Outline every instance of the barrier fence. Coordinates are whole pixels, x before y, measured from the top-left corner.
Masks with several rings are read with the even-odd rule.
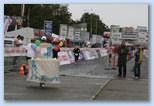
[[[19,69],[17,68],[21,65],[20,64],[26,63],[26,50],[23,48],[3,48],[5,49],[4,52],[5,50],[4,57],[4,69],[5,71],[10,70]],[[108,55],[107,52],[107,50],[103,48],[81,48],[80,51],[81,51],[80,53],[79,60],[91,60],[100,58]],[[60,63],[60,65],[70,64],[74,62],[74,59],[73,48],[61,48],[60,52],[58,54],[58,59]],[[48,50],[44,50],[48,48],[44,48],[43,47],[43,51],[47,51],[48,52]],[[49,57],[53,56],[52,55],[52,53],[48,53],[51,54]],[[45,52],[44,54],[46,54]]]

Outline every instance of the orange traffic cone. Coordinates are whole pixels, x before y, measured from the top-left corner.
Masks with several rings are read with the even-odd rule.
[[[24,64],[23,63],[20,67],[20,68],[19,72],[21,76],[24,76],[24,70],[25,72],[24,68]]]

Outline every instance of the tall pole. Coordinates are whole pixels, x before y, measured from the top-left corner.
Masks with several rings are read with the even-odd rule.
[[[85,16],[83,19],[84,24],[86,21],[85,20]],[[83,10],[85,15],[86,12],[86,9]]]
[[[27,25],[29,28],[29,24],[30,12],[30,8],[28,8],[28,12],[27,19]]]
[[[22,21],[24,24],[24,16],[25,8],[25,4],[21,4],[21,13]]]
[[[96,19],[96,35],[97,33],[97,17]]]
[[[91,17],[90,21],[91,19],[90,24],[91,22],[90,29],[90,34],[92,38],[92,15],[91,13]]]
[[[21,7],[21,17],[24,17],[25,5],[26,4],[22,4]]]

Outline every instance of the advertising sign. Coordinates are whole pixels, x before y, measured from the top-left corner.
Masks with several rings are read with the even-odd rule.
[[[20,56],[26,56],[26,50],[23,48],[18,48],[20,47],[16,48],[8,47],[9,48],[4,48],[4,53],[5,51],[4,56],[7,57]]]
[[[92,43],[95,44],[96,43],[96,39],[97,35],[92,35]]]
[[[89,32],[85,32],[84,40],[87,41],[89,41]]]
[[[16,30],[22,28],[23,20],[23,18],[18,16],[4,16],[4,34],[7,32]]]
[[[52,21],[44,21],[44,30],[46,35],[48,36],[52,35]]]
[[[70,61],[68,53],[64,51],[62,51],[58,53],[58,60],[60,61],[60,65],[69,64],[72,62]]]
[[[148,32],[147,27],[145,26],[137,26],[137,31],[140,32]]]
[[[73,40],[74,38],[74,28],[70,26],[68,28],[68,37],[66,38]]]
[[[111,25],[111,33],[118,33],[120,29],[120,26],[118,25]]]
[[[74,37],[75,40],[80,40],[80,28],[75,28]]]
[[[59,33],[61,38],[64,39],[66,38],[67,34],[67,25],[63,24],[60,24],[60,33]]]

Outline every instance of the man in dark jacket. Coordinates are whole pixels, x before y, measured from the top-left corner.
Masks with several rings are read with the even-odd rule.
[[[118,62],[119,72],[118,77],[122,77],[122,72],[123,72],[123,78],[127,77],[126,76],[126,70],[127,66],[126,68],[127,61],[128,49],[125,44],[125,41],[122,41],[121,45],[118,50]],[[122,71],[122,70],[123,70],[123,71]]]
[[[75,59],[75,63],[78,63],[79,56],[80,54],[80,50],[78,46],[75,46],[75,48],[73,50],[74,55]]]

